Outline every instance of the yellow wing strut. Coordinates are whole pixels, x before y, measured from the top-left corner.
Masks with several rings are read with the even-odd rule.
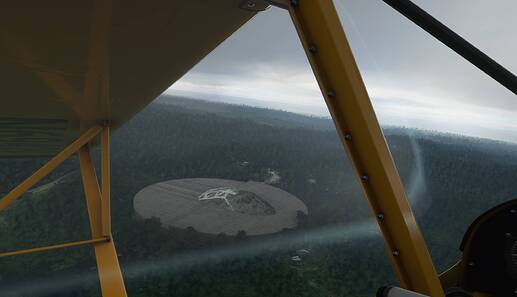
[[[289,1],[273,1],[288,9],[299,36],[342,141],[351,159],[360,182],[373,212],[377,219],[388,249],[389,255],[402,286],[408,289],[435,297],[442,297],[444,294],[425,242],[417,224],[390,152],[375,114],[369,97],[357,66],[332,0],[293,0]]]
[[[102,127],[96,126],[88,130],[75,141],[68,146],[62,151],[49,161],[32,175],[21,183],[0,200],[0,211],[4,210],[8,206],[33,186],[50,173],[62,163],[101,132]]]
[[[86,197],[92,235],[93,238],[103,237],[103,231],[108,230],[103,224],[107,218],[109,221],[109,214],[103,213],[103,207],[105,203],[102,199],[109,198],[109,194],[101,193],[99,187],[97,178],[91,157],[88,145],[84,145],[79,152],[81,172],[83,180],[83,185]],[[116,297],[122,297],[127,296],[116,252],[111,234],[109,234],[110,241],[105,242],[101,242],[94,244],[95,251],[100,282],[103,296]],[[102,158],[108,158],[104,153]],[[106,179],[103,175],[102,180]]]
[[[123,297],[127,296],[111,232],[110,213],[110,192],[109,136],[109,127],[94,126],[88,130],[75,141],[44,165],[31,176],[21,183],[0,200],[0,211],[4,209],[38,182],[50,173],[73,154],[78,152],[80,161],[81,172],[86,199],[92,235],[92,239],[21,250],[0,253],[0,257],[11,256],[46,251],[63,248],[73,247],[86,244],[93,244],[95,251],[101,288],[103,296],[118,297]],[[102,194],[101,192],[90,154],[89,143],[100,133],[101,135],[101,166]]]

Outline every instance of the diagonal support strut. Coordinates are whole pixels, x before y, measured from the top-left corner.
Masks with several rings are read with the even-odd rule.
[[[92,235],[93,238],[102,237],[105,226],[103,229],[103,205],[106,203],[101,200],[107,197],[108,200],[110,195],[101,194],[97,177],[90,153],[91,152],[87,144],[80,149],[79,153],[81,172],[86,199]],[[101,287],[102,295],[106,297],[126,297],[127,295],[113,240],[110,232],[109,237],[110,241],[95,243],[94,245],[100,283]],[[104,186],[104,190],[109,189]]]
[[[39,169],[32,175],[21,183],[0,200],[0,211],[2,211],[37,183],[44,178],[83,146],[89,142],[102,131],[102,127],[98,126],[94,126],[88,130],[82,135]]]
[[[379,225],[386,244],[393,267],[401,283],[405,288],[435,297],[443,297],[444,293],[425,242],[412,211],[399,175],[372,106],[371,102],[332,0],[302,0],[280,1],[286,5],[333,119],[338,133],[355,169],[356,174]]]

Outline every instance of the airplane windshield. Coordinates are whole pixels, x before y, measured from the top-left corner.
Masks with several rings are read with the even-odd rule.
[[[398,284],[380,231],[349,158],[344,149],[287,11],[273,7],[256,15],[130,121],[113,132],[111,148],[111,200],[113,236],[129,297],[149,297],[153,296],[338,297],[374,296],[379,287]],[[406,191],[438,272],[444,271],[459,260],[462,236],[475,218],[493,206],[517,197],[517,121],[517,102],[514,95],[381,1],[333,0]],[[0,252],[91,238],[78,158],[72,157],[0,214]],[[0,258],[0,296],[59,296],[65,297],[102,296],[93,248],[89,246]],[[515,5],[509,0],[493,6],[486,1],[420,1],[416,2],[514,73],[517,69],[515,33]],[[42,165],[48,158],[0,159],[0,197]],[[101,155],[98,147],[92,148],[94,165],[100,171]]]
[[[340,0],[335,3],[378,117],[399,169],[407,165],[408,160],[397,156],[393,139],[404,139],[415,158],[409,161],[414,171],[411,175],[413,182],[405,181],[406,189],[437,269],[440,273],[458,261],[462,237],[474,219],[485,211],[502,202],[517,198],[517,190],[513,173],[517,159],[517,103],[515,95],[381,1],[352,1]],[[512,34],[517,23],[510,13],[513,4],[508,1],[495,3],[465,1],[443,2],[413,1],[418,5],[512,72],[517,73],[517,61],[508,53],[517,48],[517,43],[507,38]]]

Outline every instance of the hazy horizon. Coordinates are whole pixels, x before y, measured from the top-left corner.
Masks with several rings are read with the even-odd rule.
[[[380,1],[372,0],[357,1],[349,0],[334,0],[336,6],[379,120],[384,125],[404,126],[507,141],[517,142],[517,97]],[[164,93],[166,94],[277,109],[310,115],[330,117],[329,114],[293,27],[286,12],[276,8],[271,8],[256,16],[223,43]],[[415,2],[513,72],[517,72],[517,57],[511,54],[517,50],[517,40],[508,37],[517,34],[517,19],[512,16],[517,4],[510,0],[500,0],[496,6],[481,0],[436,1],[429,2],[419,0]]]
[[[274,106],[268,105],[266,101],[246,101],[246,99],[238,98],[226,98],[204,99],[185,95],[171,94],[162,94],[155,102],[168,104],[168,99],[174,100],[175,98],[219,104],[227,104],[231,105],[265,109],[274,111],[291,113],[316,119],[332,120],[330,114],[322,115],[301,112],[294,110],[290,110],[279,108],[275,108]],[[429,128],[416,127],[393,124],[379,123],[383,129],[390,128],[415,129],[413,130],[432,133],[436,133],[446,135],[477,138],[480,139],[484,139],[496,141],[500,141],[513,144],[517,144],[517,140],[513,140],[490,138],[477,135],[472,135],[440,130]]]

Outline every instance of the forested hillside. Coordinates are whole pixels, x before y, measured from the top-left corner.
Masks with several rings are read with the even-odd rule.
[[[377,287],[395,282],[381,238],[371,221],[369,210],[330,120],[264,109],[169,97],[150,106],[114,134],[112,148],[112,203],[114,235],[129,295],[135,297],[169,296],[373,296]],[[488,208],[517,196],[517,146],[502,142],[388,126],[384,131],[388,141],[438,270],[444,270],[458,259],[461,238],[471,221]],[[298,229],[258,238],[244,236],[230,238],[222,234],[216,238],[205,238],[193,230],[175,230],[162,228],[158,219],[141,220],[135,216],[132,201],[135,194],[144,187],[160,181],[191,177],[205,177],[268,182],[297,196],[307,205],[309,212],[306,223]],[[4,251],[53,243],[89,238],[88,224],[77,159],[73,157],[0,216],[0,250]],[[0,296],[100,296],[92,248],[84,247],[0,259]],[[0,195],[5,193],[46,160],[0,160]]]

